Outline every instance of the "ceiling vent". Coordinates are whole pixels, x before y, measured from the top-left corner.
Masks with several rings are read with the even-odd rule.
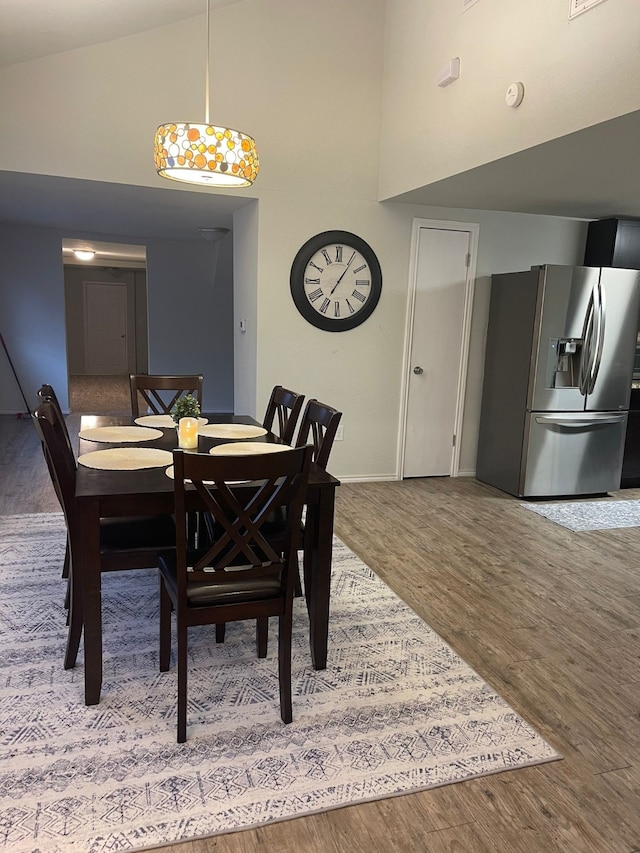
[[[569,16],[569,20],[574,18],[594,7],[605,0],[570,0]]]

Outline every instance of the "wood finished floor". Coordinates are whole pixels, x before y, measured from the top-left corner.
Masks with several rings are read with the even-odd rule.
[[[242,832],[158,848],[166,853],[307,853],[373,853],[395,851],[442,853],[566,853],[638,853],[640,844],[640,528],[574,534],[520,507],[519,501],[469,479],[440,478],[389,483],[343,484],[337,491],[336,533],[563,755],[563,760],[409,795],[351,807]],[[0,515],[58,510],[34,429],[28,421],[0,416]],[[628,490],[614,497],[640,498],[639,490]]]

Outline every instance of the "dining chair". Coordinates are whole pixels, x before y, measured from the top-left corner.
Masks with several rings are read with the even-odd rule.
[[[43,384],[37,392],[39,403],[49,401],[53,406],[56,413],[56,427],[60,432],[69,452],[73,454],[73,450],[65,419],[63,414],[56,393],[50,384]],[[68,578],[70,561],[70,545],[68,537],[67,538],[62,574],[63,579]],[[62,501],[61,497],[58,493],[56,482],[50,467],[49,468],[50,473],[56,494],[62,508]],[[70,592],[68,584],[65,602],[65,608],[69,610],[69,596]],[[48,466],[50,466],[50,460],[43,442],[42,448]]]
[[[309,399],[305,407],[296,440],[296,448],[311,443],[313,447],[313,462],[325,471],[342,415],[341,412],[315,399]],[[310,552],[313,540],[312,521],[306,520],[301,524],[298,548],[304,551],[303,569],[304,573],[306,591],[310,588],[311,557]],[[298,570],[296,574],[295,591],[296,596],[303,595]]]
[[[292,445],[296,426],[305,396],[284,388],[281,384],[273,388],[263,421],[263,427],[272,432],[277,417],[277,433],[284,443]]]
[[[176,548],[159,557],[160,592],[160,672],[169,670],[171,647],[171,612],[175,610],[177,630],[177,742],[186,741],[187,709],[187,628],[194,626],[257,619],[259,657],[266,657],[266,643],[261,651],[260,633],[272,615],[279,619],[278,658],[280,713],[285,724],[292,721],[291,673],[292,609],[295,566],[295,549],[311,461],[311,447],[275,453],[225,457],[174,451],[174,473]],[[216,534],[207,548],[196,551],[187,548],[188,494],[194,490],[214,520]],[[287,525],[285,535],[274,544],[263,530],[269,515],[281,506],[286,509]]]
[[[79,536],[79,514],[75,497],[77,468],[74,454],[64,439],[58,413],[54,404],[48,400],[43,400],[31,417],[42,443],[50,474],[64,514],[70,551],[69,577],[70,595],[68,624],[69,628],[63,668],[68,669],[75,667],[83,623],[79,582],[74,582],[74,565],[78,560]],[[101,572],[153,567],[157,565],[158,555],[175,545],[175,527],[172,515],[121,517],[100,520],[100,552]]]
[[[313,446],[313,462],[326,471],[328,460],[342,415],[341,412],[315,399],[308,400],[303,413],[296,441],[296,447],[304,446],[310,442]]]
[[[203,375],[165,375],[129,374],[132,415],[134,419],[140,416],[142,407],[142,413],[159,414],[170,414],[173,407],[178,399],[187,394],[193,394],[202,408],[203,382]]]

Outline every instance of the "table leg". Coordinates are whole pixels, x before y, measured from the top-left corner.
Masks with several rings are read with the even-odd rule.
[[[316,670],[326,669],[327,653],[331,567],[335,493],[334,488],[320,488],[316,502],[307,505],[307,518],[310,523],[305,532],[305,557],[304,562],[306,595],[310,622],[310,639],[312,663]]]
[[[84,641],[85,695],[85,705],[94,705],[99,703],[102,679],[102,637],[101,592],[100,539],[100,509],[98,500],[85,500],[80,503],[79,521],[80,535],[80,557],[79,566],[73,565],[73,573],[82,572],[82,606]]]

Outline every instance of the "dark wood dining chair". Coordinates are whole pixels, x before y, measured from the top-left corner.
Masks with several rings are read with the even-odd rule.
[[[73,450],[65,419],[56,394],[54,388],[49,384],[43,384],[37,392],[38,402],[50,402],[53,406],[57,416],[56,427],[60,432],[69,452],[73,454]],[[62,578],[68,578],[70,561],[70,544],[67,536],[67,541],[62,573]],[[50,460],[43,442],[42,447],[56,493],[62,508],[62,501],[61,497],[58,493],[56,482],[50,467]],[[65,601],[65,607],[68,611],[69,605],[69,585]]]
[[[285,444],[292,445],[296,426],[304,400],[305,396],[284,388],[281,384],[273,388],[263,421],[263,427],[270,431],[276,432]],[[277,419],[277,429],[273,428]]]
[[[69,580],[70,588],[69,617],[68,622],[69,628],[64,663],[64,668],[69,669],[75,666],[83,624],[82,607],[79,584],[74,581],[74,566],[78,559],[79,537],[79,515],[75,495],[77,470],[75,456],[66,444],[56,408],[51,401],[43,401],[33,414],[33,421],[42,443],[49,470],[65,517],[70,554]],[[101,572],[152,567],[157,565],[158,555],[175,545],[175,527],[172,515],[121,517],[100,520],[100,550]]]
[[[279,618],[278,658],[280,709],[282,719],[286,724],[292,720],[291,660],[293,583],[296,567],[295,550],[311,461],[311,447],[281,452],[248,456],[222,457],[173,451],[176,530],[176,549],[160,556],[160,671],[168,671],[170,662],[171,630],[171,611],[176,612],[178,693],[177,702],[177,742],[186,741],[187,681],[187,629],[192,626],[257,619],[259,657],[266,657],[266,642],[261,646],[260,635],[271,615]],[[196,551],[189,550],[187,535],[189,495],[193,488],[215,522],[216,534],[207,548]],[[269,515],[283,507],[288,521],[283,537],[274,544],[264,530]],[[193,485],[185,485],[185,477]]]
[[[141,414],[170,414],[173,407],[178,399],[187,394],[193,395],[202,408],[203,380],[203,375],[165,375],[129,374],[130,385],[132,416],[135,420]]]
[[[342,416],[341,412],[315,399],[309,399],[305,407],[296,440],[296,448],[311,443],[313,446],[313,462],[325,471],[340,421]]]
[[[325,471],[342,415],[341,412],[315,399],[309,399],[305,407],[296,440],[297,447],[311,443],[313,447],[313,461]],[[301,525],[299,544],[298,548],[304,551],[304,564],[305,590],[310,588],[311,549],[313,540],[312,522],[310,518]],[[296,577],[295,592],[296,596],[303,595],[298,571]]]

